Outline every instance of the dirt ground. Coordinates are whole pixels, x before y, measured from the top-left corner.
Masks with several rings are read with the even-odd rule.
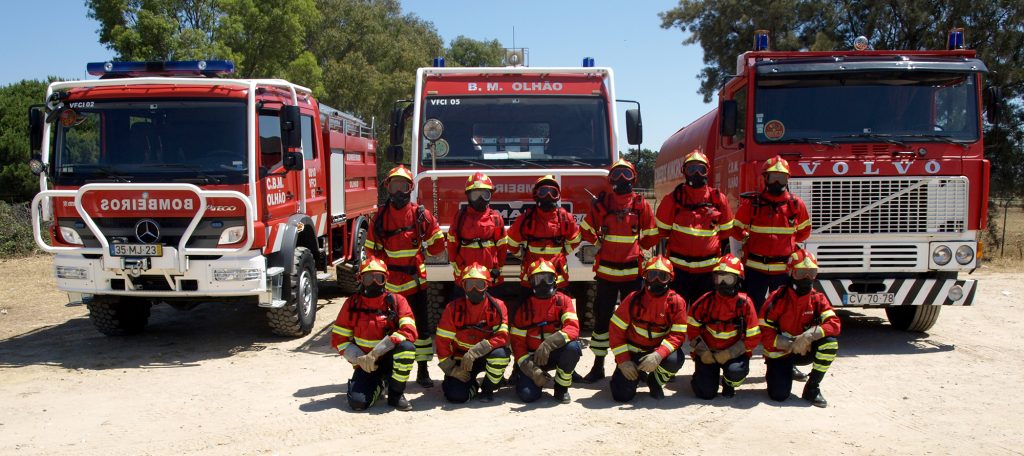
[[[728,449],[763,453],[870,454],[1023,454],[1020,418],[1024,397],[1018,391],[1024,378],[1024,350],[1018,342],[1024,330],[1024,286],[1019,269],[986,267],[974,274],[982,283],[974,308],[947,308],[928,335],[893,331],[879,310],[844,311],[839,356],[822,387],[831,406],[819,410],[796,398],[780,404],[767,401],[760,354],[755,357],[749,379],[734,399],[696,400],[687,385],[694,366],[688,361],[663,401],[655,401],[642,392],[631,405],[614,404],[604,382],[574,387],[572,404],[557,406],[548,398],[530,406],[519,403],[510,389],[501,390],[495,404],[446,405],[437,386],[428,392],[411,382],[407,393],[416,411],[401,414],[380,403],[368,413],[354,414],[344,408],[345,381],[353,371],[329,348],[329,326],[345,297],[325,288],[315,333],[301,340],[283,340],[269,336],[258,308],[241,305],[207,305],[185,313],[157,306],[145,335],[128,338],[106,338],[94,330],[83,307],[66,307],[66,297],[54,289],[48,256],[0,262],[0,454],[403,454],[476,453],[498,449],[505,454],[535,454],[598,449],[607,454],[715,454]],[[578,370],[589,369],[593,357],[587,352]]]

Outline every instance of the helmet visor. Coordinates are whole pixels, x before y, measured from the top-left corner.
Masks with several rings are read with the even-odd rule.
[[[403,178],[393,178],[389,180],[387,186],[387,190],[388,194],[405,193],[411,192],[412,186],[411,182]]]
[[[492,191],[488,189],[473,189],[468,192],[468,201],[483,201],[490,202],[492,195]]]
[[[715,272],[712,277],[714,285],[727,285],[729,286],[737,284],[739,280],[739,276],[735,274],[726,272]]]
[[[685,165],[684,170],[684,176],[702,176],[706,177],[708,172],[708,168],[705,164],[697,162],[692,162]]]
[[[649,270],[644,273],[644,280],[649,283],[660,283],[664,284],[670,282],[670,276],[668,272],[661,270]]]
[[[469,278],[463,280],[463,289],[467,291],[474,290],[481,291],[485,291],[487,288],[487,284],[484,279],[476,278]]]
[[[536,199],[539,200],[558,201],[560,196],[558,188],[549,185],[545,185],[538,188],[535,194]]]
[[[612,169],[609,173],[609,182],[614,182],[631,181],[636,177],[634,172],[630,169],[624,166],[620,166]]]
[[[776,184],[787,185],[788,183],[789,175],[779,172],[769,172],[766,176],[766,182],[769,184]]]
[[[797,280],[806,279],[815,279],[818,271],[817,268],[799,268],[793,270],[791,274],[792,278]]]
[[[554,284],[556,279],[554,273],[546,272],[542,272],[533,275],[529,277],[529,285],[532,287],[537,287],[543,285],[547,285],[549,286]]]
[[[382,285],[385,283],[385,277],[384,273],[377,271],[370,271],[362,274],[360,280],[363,286],[369,286],[373,284]]]

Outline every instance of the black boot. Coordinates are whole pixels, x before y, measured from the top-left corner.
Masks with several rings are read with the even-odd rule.
[[[604,356],[596,356],[593,366],[589,373],[581,377],[574,372],[573,379],[574,381],[578,381],[584,383],[594,383],[603,379],[606,377],[604,366]]]
[[[393,407],[397,410],[402,411],[411,411],[413,407],[411,405],[402,392],[398,392],[393,390],[389,390],[388,395],[388,404]]]
[[[434,383],[429,374],[427,363],[426,361],[418,361],[418,367],[416,383],[424,388],[430,388],[434,386]]]
[[[735,388],[729,385],[725,382],[723,377],[721,385],[721,395],[726,398],[731,398],[735,396]]]
[[[649,388],[649,395],[655,399],[660,400],[665,398],[665,394],[662,387],[655,378],[655,375],[651,374],[647,378],[646,382]]]
[[[562,404],[567,404],[571,402],[571,397],[568,391],[568,387],[555,384],[553,394],[555,400]]]
[[[802,372],[794,365],[792,369],[792,380],[800,382],[806,382],[808,379],[808,374]]]
[[[495,386],[489,381],[485,379],[482,386],[480,393],[478,397],[478,401],[485,403],[489,403],[494,401],[494,397],[493,393]]]
[[[824,376],[824,373],[817,371],[812,371],[809,379],[803,390],[802,398],[810,402],[816,407],[825,408],[828,404],[820,390],[820,383]]]

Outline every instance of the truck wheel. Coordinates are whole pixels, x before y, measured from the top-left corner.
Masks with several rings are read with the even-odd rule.
[[[340,267],[336,267],[336,276],[337,284],[343,293],[350,294],[355,294],[358,290],[358,281],[356,278],[359,268],[364,258],[364,251],[363,247],[367,234],[367,228],[364,222],[358,229],[355,239],[355,244],[351,247],[355,252],[352,257],[348,262],[351,267],[350,270]]]
[[[440,321],[442,314],[451,294],[452,282],[429,282],[426,290],[428,323],[431,334]]]
[[[597,294],[597,282],[594,281],[580,283],[575,285],[574,294],[576,298],[576,309],[580,320],[581,329],[593,330],[595,320],[594,305]]]
[[[318,287],[313,256],[306,247],[296,247],[293,256],[293,273],[288,276],[288,288],[284,291],[286,304],[280,308],[269,309],[267,313],[268,323],[273,333],[280,336],[299,337],[310,333],[314,325],[318,294]]]
[[[885,308],[887,317],[891,325],[895,328],[906,331],[924,332],[930,329],[936,322],[942,307],[941,305],[920,305],[916,306],[894,306]]]
[[[90,319],[96,328],[102,333],[108,336],[125,336],[141,333],[147,325],[150,314],[151,303],[149,300],[131,297],[109,296],[95,296],[87,304]]]

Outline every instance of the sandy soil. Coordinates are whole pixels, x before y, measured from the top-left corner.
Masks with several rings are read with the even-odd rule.
[[[382,403],[363,415],[344,410],[345,382],[352,370],[329,348],[329,325],[345,297],[325,289],[316,332],[298,341],[270,337],[258,308],[240,305],[202,306],[188,313],[157,306],[145,335],[129,338],[106,338],[94,330],[83,307],[67,307],[65,297],[54,289],[47,256],[0,263],[0,454],[386,454],[478,453],[500,448],[503,453],[534,454],[598,449],[607,454],[715,454],[721,450],[829,454],[1022,454],[1024,443],[1019,419],[1024,399],[1017,391],[1024,378],[1024,351],[1018,342],[1024,330],[1024,286],[1018,269],[982,270],[973,275],[981,280],[981,291],[974,308],[946,308],[930,334],[914,334],[892,330],[879,310],[844,312],[840,354],[822,387],[830,408],[817,410],[795,397],[780,405],[766,400],[760,355],[752,363],[752,374],[734,399],[694,400],[688,384],[693,365],[688,362],[662,402],[642,394],[630,405],[613,403],[605,382],[573,388],[574,403],[558,407],[549,398],[531,406],[518,403],[510,389],[502,390],[495,404],[446,405],[437,387],[428,392],[411,382],[408,391],[415,412],[395,412]],[[593,358],[587,353],[578,370],[588,369]]]

